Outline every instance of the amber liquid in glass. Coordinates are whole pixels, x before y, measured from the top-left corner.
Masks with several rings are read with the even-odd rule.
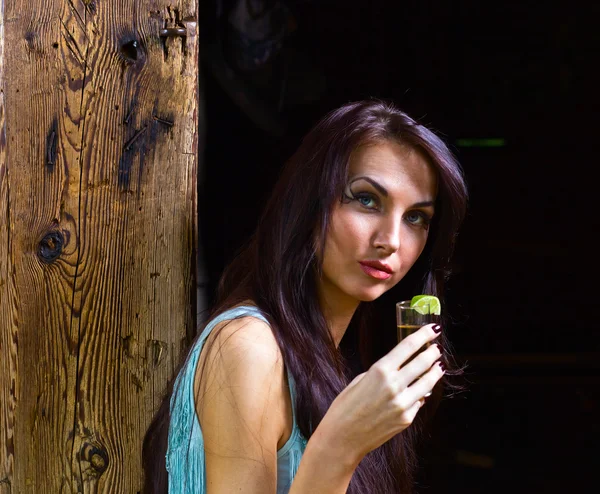
[[[398,343],[404,339],[412,334],[421,328],[423,326],[409,324],[397,325],[397,329]],[[404,363],[403,365],[405,365],[418,355],[422,351],[429,347],[431,343],[428,342]]]

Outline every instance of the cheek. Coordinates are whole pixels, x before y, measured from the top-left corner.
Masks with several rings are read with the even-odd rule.
[[[328,240],[333,250],[340,252],[355,250],[364,238],[368,238],[364,221],[360,221],[358,217],[351,212],[340,209],[332,217],[330,233]]]
[[[401,247],[401,263],[402,267],[401,271],[402,277],[410,270],[422,253],[426,244],[428,236],[427,232],[415,236],[413,231],[413,235],[407,238],[404,243],[403,247]]]
[[[412,261],[414,262],[417,260],[425,248],[427,241],[428,235],[426,231],[422,236],[416,239],[412,247],[412,251],[411,254],[414,260]]]

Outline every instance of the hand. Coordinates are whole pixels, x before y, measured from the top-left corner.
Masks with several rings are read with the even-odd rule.
[[[425,395],[431,391],[444,373],[443,367],[437,362],[441,355],[439,347],[434,344],[411,359],[424,345],[440,335],[433,330],[434,323],[423,327],[403,340],[386,355],[378,361],[365,373],[359,375],[343,390],[333,402],[318,428],[341,454],[350,456],[349,461],[357,464],[368,453],[411,425],[418,411],[424,402]],[[403,368],[401,365],[410,360]]]

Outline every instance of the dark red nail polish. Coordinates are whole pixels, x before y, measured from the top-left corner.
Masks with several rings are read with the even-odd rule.
[[[434,332],[438,333],[441,332],[441,326],[437,324],[435,324],[432,328]]]
[[[435,343],[434,342],[433,346],[437,347],[437,348],[441,355],[442,353],[443,355],[443,350],[441,346],[439,344]]]
[[[442,371],[445,371],[446,369],[446,365],[441,361],[439,361],[439,365]]]

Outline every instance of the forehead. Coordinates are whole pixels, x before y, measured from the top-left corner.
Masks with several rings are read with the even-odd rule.
[[[424,153],[408,145],[398,143],[394,141],[381,141],[361,146],[352,153],[349,164],[349,178],[365,175],[374,178],[386,188],[404,187],[409,186],[415,187],[423,193],[434,197],[437,189],[437,175],[433,167],[426,158]]]

